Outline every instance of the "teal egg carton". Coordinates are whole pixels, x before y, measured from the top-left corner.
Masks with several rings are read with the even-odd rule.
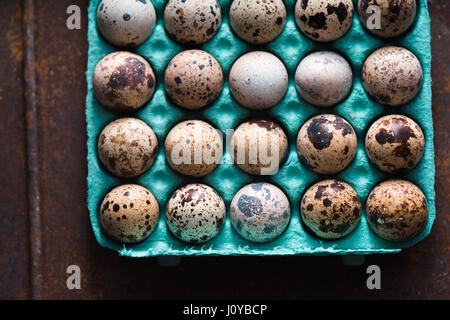
[[[405,35],[395,39],[383,40],[372,35],[363,28],[357,14],[357,0],[354,1],[355,12],[351,29],[345,36],[331,43],[317,43],[302,35],[295,24],[294,13],[295,0],[286,0],[287,20],[284,30],[278,38],[267,45],[253,46],[242,41],[234,35],[230,28],[228,16],[231,0],[220,0],[223,21],[219,31],[211,41],[197,48],[207,51],[219,61],[224,72],[224,86],[219,99],[209,107],[199,111],[187,111],[173,105],[166,95],[163,81],[164,71],[170,59],[178,53],[186,49],[169,38],[164,27],[163,16],[166,0],[153,0],[158,20],[150,39],[133,51],[149,60],[157,76],[157,86],[154,96],[146,106],[129,116],[141,119],[149,124],[158,136],[159,150],[154,163],[149,171],[134,179],[117,178],[103,169],[97,155],[97,139],[102,129],[109,123],[122,116],[102,107],[93,94],[92,77],[95,66],[107,54],[119,50],[106,42],[99,33],[96,23],[96,11],[100,0],[91,0],[89,8],[87,85],[86,112],[88,143],[88,205],[93,231],[100,245],[117,251],[121,256],[144,257],[167,255],[308,255],[394,253],[413,245],[425,238],[430,232],[435,216],[433,125],[432,120],[431,79],[430,22],[426,0],[418,0],[418,14],[413,28]],[[416,168],[400,177],[416,184],[422,189],[428,201],[429,209],[428,220],[422,232],[412,240],[402,243],[388,242],[379,237],[369,228],[364,210],[359,225],[349,236],[335,241],[327,241],[316,238],[305,230],[301,223],[299,211],[299,202],[306,189],[314,183],[330,177],[347,182],[357,191],[364,208],[368,193],[377,183],[396,176],[383,173],[369,162],[364,149],[364,137],[371,123],[380,116],[394,113],[406,115],[418,122],[424,132],[426,140],[423,158]],[[223,228],[219,235],[210,241],[201,245],[191,245],[178,240],[168,230],[165,219],[166,202],[174,190],[185,184],[197,182],[213,186],[222,196],[228,208],[233,196],[242,186],[255,181],[265,181],[279,186],[287,195],[291,204],[292,218],[285,232],[277,239],[269,243],[257,244],[244,240],[233,230],[228,212]],[[198,119],[207,121],[225,134],[227,129],[233,129],[246,120],[253,117],[274,119],[284,127],[289,143],[287,160],[275,176],[252,176],[245,173],[232,163],[229,149],[224,150],[224,161],[210,174],[202,178],[194,178],[178,174],[169,167],[165,159],[164,146],[165,137],[172,127],[183,120]],[[376,49],[389,45],[405,47],[415,53],[422,65],[424,74],[423,85],[416,99],[404,106],[392,108],[382,106],[370,100],[362,85],[360,74],[362,65],[367,56]],[[348,120],[355,129],[358,139],[358,146],[355,159],[345,170],[336,175],[326,176],[316,174],[300,163],[296,148],[296,136],[301,125],[310,117],[324,113],[338,114]],[[113,188],[124,183],[135,183],[147,187],[157,198],[160,208],[160,219],[154,232],[145,240],[137,244],[125,245],[112,240],[103,232],[99,219],[99,207],[103,197]],[[289,86],[284,99],[272,109],[264,111],[249,111],[232,99],[228,83],[228,75],[233,62],[245,52],[261,50],[273,53],[283,61],[289,73]],[[346,100],[332,108],[318,108],[301,99],[296,90],[294,80],[295,70],[301,59],[310,53],[319,50],[330,50],[339,53],[348,59],[353,71],[353,88]]]

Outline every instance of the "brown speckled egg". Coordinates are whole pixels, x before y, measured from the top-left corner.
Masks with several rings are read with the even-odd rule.
[[[302,220],[305,224],[313,233],[322,238],[331,240],[341,238],[351,233],[359,223],[361,215],[361,203],[357,194],[353,188],[345,182],[334,180],[323,180],[315,184],[308,189],[302,198],[300,206]]]
[[[166,218],[167,224],[172,233],[178,238],[186,242],[194,244],[206,242],[218,235],[221,231],[226,214],[226,208],[223,200],[216,190],[204,184],[188,184],[175,191],[167,202],[166,211]]]
[[[345,169],[355,157],[357,145],[357,137],[353,128],[346,120],[339,116],[328,114],[321,114],[310,119],[300,128],[297,138],[297,151],[302,162],[308,167],[315,172],[323,174],[335,174]]]
[[[165,152],[168,163],[172,169],[182,174],[197,177],[204,176],[212,172],[221,161],[223,152],[223,146],[221,134],[209,124],[203,121],[197,120],[189,120],[177,124],[169,133],[166,138],[165,145]]]
[[[219,29],[222,21],[220,3],[216,0],[169,0],[165,8],[164,19],[165,24],[168,34],[176,41],[182,44],[193,45],[198,45],[203,44],[212,39]]]
[[[423,154],[425,141],[423,132],[417,124],[411,119],[405,116],[399,115],[388,115],[377,120],[368,130],[365,140],[365,146],[367,155],[371,162],[377,166],[383,171],[392,173],[401,170],[414,168],[421,159]]]
[[[350,92],[352,87],[352,71],[348,62],[340,55],[336,53],[328,51],[320,51],[311,54],[302,59],[296,70],[295,77],[295,84],[300,96],[308,102],[316,106],[327,107],[334,105],[344,100]]]
[[[405,241],[414,237],[420,233],[426,223],[428,215],[428,206],[426,198],[421,189],[409,181],[401,180],[388,180],[377,185],[369,194],[366,205],[366,211],[368,223],[374,232],[385,240],[394,241]]]
[[[183,108],[194,110],[208,106],[214,102],[220,95],[223,83],[223,73],[220,65],[214,57],[205,51],[199,50],[186,50],[176,55],[169,63],[164,76],[165,87],[168,94],[174,103]]]
[[[358,5],[358,13],[363,26],[365,26],[367,30],[375,35],[385,38],[398,36],[404,33],[413,23],[416,15],[416,0],[359,0]],[[377,6],[380,10],[380,21],[379,30],[374,24],[374,19],[369,20],[370,17],[374,16],[375,11],[371,10],[369,6]]]
[[[241,124],[235,131],[232,136],[230,146],[234,163],[242,170],[248,173],[256,175],[272,175],[277,173],[287,153],[288,143],[286,135],[281,127],[277,124],[271,121],[255,119]]]
[[[255,51],[245,54],[235,61],[230,71],[229,78],[229,84],[232,96],[242,105],[247,108],[255,110],[261,110],[270,108],[274,106],[282,100],[287,90],[288,82],[288,76],[287,71],[282,61],[274,55],[267,52],[259,51]]]
[[[106,169],[111,173],[117,176],[130,178],[135,177],[147,171],[152,165],[158,149],[158,142],[155,134],[151,127],[141,120],[134,118],[121,118],[107,125],[100,134],[98,142],[98,155],[100,160]]]
[[[345,35],[352,25],[353,14],[354,12],[352,0],[297,0],[295,8],[295,20],[301,32],[310,39],[321,42],[326,42],[333,41]]]
[[[114,52],[104,57],[97,65],[94,71],[93,78],[93,87],[94,93],[101,104],[113,110],[121,112],[129,112],[137,110],[146,104],[152,97],[154,93],[156,85],[156,79],[152,68],[148,62],[141,56],[128,52]]]
[[[282,0],[270,0],[264,1],[242,0],[232,2],[229,14],[231,27],[238,37],[247,42],[253,44],[262,44],[270,42],[279,36],[282,32],[284,28],[286,20],[286,9]]]
[[[398,106],[404,104],[413,100],[420,90],[422,85],[423,75],[421,64],[415,55],[405,48],[389,46],[379,49],[372,53],[365,61],[362,68],[362,79],[364,88],[371,99],[380,104],[391,106]]]
[[[133,184],[127,184],[116,187],[105,196],[100,208],[100,220],[102,226],[109,236],[123,243],[136,243],[141,241],[148,237],[154,230],[157,224],[159,217],[159,208],[157,200],[151,192],[144,187]]]
[[[281,189],[269,183],[252,183],[241,188],[234,197],[230,205],[230,216],[233,227],[244,239],[255,242],[266,242],[271,241],[280,236],[286,229],[290,221],[291,211],[289,200]]]
[[[156,23],[156,13],[153,5],[150,0],[102,0],[98,6],[97,15],[97,24],[101,33],[107,41],[116,46],[121,47],[134,47],[139,45],[146,41],[151,34]]]

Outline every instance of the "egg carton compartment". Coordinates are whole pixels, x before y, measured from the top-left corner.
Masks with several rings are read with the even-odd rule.
[[[166,0],[153,0],[157,15],[157,23],[150,38],[140,46],[132,51],[146,58],[152,66],[157,77],[157,88],[151,101],[139,111],[129,115],[141,119],[149,124],[158,136],[159,148],[154,164],[149,171],[134,179],[124,179],[111,176],[101,165],[97,156],[97,139],[102,129],[110,122],[123,116],[101,106],[94,96],[92,85],[92,77],[95,66],[105,55],[119,50],[106,42],[99,33],[96,23],[96,10],[101,0],[92,0],[89,7],[87,87],[86,112],[88,140],[88,204],[92,226],[96,239],[102,246],[115,250],[123,256],[142,257],[165,255],[299,255],[395,253],[418,242],[429,234],[435,217],[433,125],[431,99],[431,78],[430,23],[426,0],[418,0],[417,16],[413,27],[404,35],[394,39],[384,40],[371,34],[363,28],[358,17],[357,0],[353,0],[355,10],[352,27],[345,36],[331,43],[317,43],[303,36],[297,28],[294,17],[295,0],[286,0],[287,20],[284,30],[279,37],[267,45],[253,46],[242,41],[233,34],[228,21],[231,0],[220,0],[223,22],[214,39],[197,48],[207,51],[219,61],[224,73],[224,86],[219,99],[209,107],[199,111],[186,111],[172,104],[165,92],[163,78],[166,66],[171,58],[187,48],[175,43],[165,32],[163,17]],[[371,123],[381,116],[394,113],[408,116],[419,124],[425,135],[425,148],[423,157],[418,166],[400,177],[418,185],[426,196],[429,208],[427,223],[421,233],[412,240],[401,243],[389,242],[377,236],[368,226],[364,210],[367,195],[377,183],[396,176],[383,173],[369,162],[364,149],[364,137]],[[171,169],[166,162],[164,151],[164,141],[167,134],[174,125],[184,120],[198,119],[206,121],[225,133],[227,129],[233,129],[246,120],[254,117],[272,119],[282,125],[288,137],[289,145],[287,159],[275,176],[253,176],[246,174],[231,162],[230,150],[224,150],[224,161],[211,174],[199,179],[180,175]],[[351,234],[339,240],[329,241],[318,239],[306,231],[301,222],[299,211],[299,202],[306,189],[316,182],[330,177],[347,182],[356,190],[363,206],[361,221]],[[423,67],[423,85],[417,97],[411,102],[403,106],[392,108],[382,106],[370,100],[361,83],[361,67],[364,61],[374,50],[387,45],[394,45],[407,48],[417,56]],[[289,198],[292,212],[290,224],[280,237],[269,243],[257,244],[244,240],[233,230],[229,217],[229,205],[236,192],[244,185],[259,181],[266,181],[279,186]],[[296,148],[296,136],[301,125],[312,116],[325,113],[337,114],[349,121],[356,131],[358,142],[356,157],[348,167],[337,175],[327,176],[316,174],[300,163]],[[213,240],[201,245],[191,245],[180,241],[168,231],[165,219],[166,202],[174,190],[183,185],[198,182],[212,186],[222,195],[227,207],[227,215],[221,232]],[[160,208],[160,219],[154,232],[145,241],[132,245],[124,245],[111,240],[102,230],[98,215],[102,199],[112,188],[125,183],[135,183],[147,187],[157,198]],[[273,53],[283,61],[288,71],[289,83],[287,92],[283,100],[272,109],[265,111],[250,111],[240,106],[232,99],[228,83],[228,75],[233,62],[245,52],[261,50]],[[330,50],[341,54],[350,62],[353,73],[353,87],[351,93],[343,102],[332,108],[318,108],[301,99],[296,90],[294,80],[295,70],[301,59],[310,53],[319,50]]]

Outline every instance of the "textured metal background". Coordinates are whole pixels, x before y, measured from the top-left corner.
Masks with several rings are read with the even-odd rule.
[[[140,298],[251,298],[255,299],[374,298],[450,299],[449,277],[450,169],[449,134],[450,70],[448,57],[450,8],[447,0],[433,0],[429,2],[432,24],[432,38],[433,115],[435,124],[436,174],[436,197],[437,217],[430,235],[416,246],[398,254],[367,256],[364,266],[350,267],[344,266],[340,257],[199,257],[183,258],[180,266],[169,268],[159,266],[155,258],[141,259],[123,258],[97,244],[92,233],[86,206],[86,135],[84,107],[86,93],[85,76],[87,53],[87,25],[86,12],[89,0],[11,0],[0,2],[0,72],[0,147],[0,299],[25,299],[30,298],[53,299]],[[378,264],[382,270],[382,291],[367,291],[365,268],[371,264]],[[69,31],[66,27],[66,8],[73,3],[82,8],[82,30]],[[82,289],[70,291],[66,287],[66,267],[73,264],[80,265],[82,274]]]

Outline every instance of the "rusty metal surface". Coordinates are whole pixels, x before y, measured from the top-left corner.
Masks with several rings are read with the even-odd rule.
[[[148,298],[152,299],[193,298],[313,299],[318,298],[450,299],[448,266],[450,261],[449,246],[449,228],[450,160],[448,129],[450,118],[448,108],[450,90],[448,53],[450,10],[447,0],[430,0],[430,10],[432,19],[433,87],[433,107],[435,126],[436,170],[436,197],[437,217],[430,236],[414,247],[394,255],[367,256],[364,266],[344,267],[340,257],[201,257],[183,258],[179,267],[160,267],[155,259],[137,259],[123,258],[97,244],[92,233],[86,206],[86,131],[84,113],[84,102],[86,93],[85,72],[87,53],[86,32],[87,28],[86,13],[89,0],[34,0],[36,25],[35,43],[36,103],[38,108],[40,212],[42,236],[41,261],[42,290],[35,297],[46,299],[63,299]],[[1,37],[0,60],[16,77],[0,78],[0,94],[3,110],[14,104],[14,110],[0,115],[0,146],[11,158],[1,157],[0,194],[1,223],[0,244],[0,298],[27,298],[31,296],[25,175],[25,140],[23,90],[20,71],[23,65],[23,51],[20,26],[23,2],[1,1],[0,8],[1,16],[0,25],[13,34],[12,38]],[[77,3],[82,9],[82,30],[69,31],[65,25],[66,7]],[[382,272],[382,290],[369,291],[366,287],[366,267],[371,264],[380,265]],[[66,267],[73,264],[81,267],[82,289],[70,291],[66,286]],[[14,16],[10,24],[2,18]],[[14,57],[14,63],[6,63]]]
[[[11,297],[25,299],[30,297],[30,287],[28,249],[28,228],[27,205],[25,124],[24,119],[25,113],[23,75],[24,64],[23,66],[24,51],[22,21],[23,12],[21,4],[17,1],[3,1],[0,5],[0,28],[2,32],[0,39],[0,104],[1,108],[0,117],[0,143],[1,149],[0,166],[0,298]]]

